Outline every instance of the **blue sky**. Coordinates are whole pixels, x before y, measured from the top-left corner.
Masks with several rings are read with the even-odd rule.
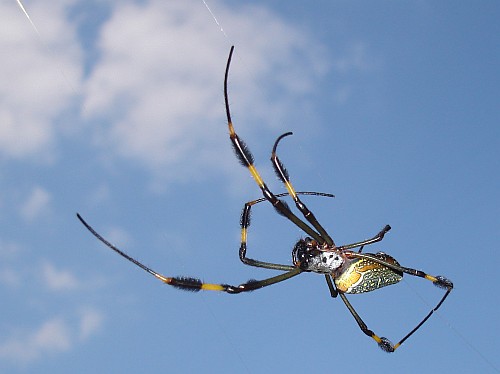
[[[302,372],[306,370],[383,373],[404,372],[493,372],[500,367],[497,275],[500,235],[499,117],[500,5],[495,1],[333,2],[321,1],[306,7],[299,1],[241,3],[206,0],[219,26],[202,1],[24,1],[38,34],[14,0],[0,3],[1,98],[0,105],[0,293],[3,307],[0,322],[0,372],[73,373],[102,372]],[[240,210],[245,202],[260,197],[256,184],[234,158],[227,135],[222,87],[226,58],[232,43],[236,48],[228,86],[235,128],[254,153],[257,167],[274,192],[284,192],[268,161],[275,137],[290,130],[295,133],[280,144],[280,155],[297,190],[331,192],[336,198],[303,197],[339,245],[371,237],[387,223],[394,229],[370,250],[391,253],[401,264],[451,278],[456,288],[441,309],[394,354],[388,355],[362,334],[341,301],[330,297],[323,277],[309,273],[250,294],[186,293],[162,284],[104,247],[75,218],[78,211],[106,238],[162,274],[197,276],[207,281],[238,284],[252,278],[261,279],[277,273],[242,265],[238,258]],[[406,278],[400,284],[368,294],[349,297],[370,328],[395,342],[409,331],[441,297],[442,291],[423,280]],[[249,234],[249,255],[266,261],[290,264],[292,246],[303,234],[265,204],[256,205]]]

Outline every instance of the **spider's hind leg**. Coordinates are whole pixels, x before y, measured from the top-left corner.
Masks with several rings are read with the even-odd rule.
[[[371,261],[390,269],[395,272],[404,273],[431,281],[437,287],[445,289],[446,291],[440,300],[416,326],[401,339],[396,344],[392,344],[387,338],[377,336],[373,331],[368,329],[366,325],[354,309],[342,292],[339,293],[346,306],[349,310],[364,333],[374,339],[382,349],[388,352],[393,352],[399,347],[423,325],[440,307],[453,289],[453,284],[448,278],[441,276],[433,276],[422,271],[411,268],[404,267],[396,263],[384,260],[372,254],[366,254],[358,252],[349,252],[349,257],[362,259]]]

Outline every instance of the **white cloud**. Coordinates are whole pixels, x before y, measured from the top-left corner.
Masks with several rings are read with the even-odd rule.
[[[51,195],[44,189],[36,185],[32,190],[30,194],[26,200],[21,207],[21,214],[24,219],[31,221],[38,217],[39,215],[48,210],[51,199]]]
[[[54,318],[45,322],[38,328],[31,332],[27,332],[16,335],[0,343],[0,358],[7,359],[19,363],[26,363],[37,359],[46,354],[57,353],[67,351],[71,346],[71,335],[69,326],[61,318]]]
[[[44,2],[40,1],[30,2],[28,10],[37,24],[41,34],[39,38],[14,0],[0,3],[0,20],[3,31],[0,35],[0,50],[2,54],[2,67],[0,71],[0,95],[3,99],[0,103],[0,155],[9,158],[29,158],[35,160],[43,160],[51,157],[51,153],[58,129],[55,120],[70,103],[71,98],[75,95],[81,70],[80,51],[75,38],[74,26],[70,24],[64,14],[65,8],[62,2]]]
[[[10,338],[0,340],[0,359],[8,360],[17,365],[26,365],[49,354],[56,354],[65,352],[70,350],[79,342],[85,341],[99,331],[102,325],[103,317],[102,313],[92,308],[84,307],[77,313],[78,317],[70,320],[59,317],[55,317],[46,321],[36,328],[31,331],[15,331]]]
[[[102,313],[94,309],[90,308],[85,308],[81,313],[81,318],[79,324],[79,331],[78,335],[81,340],[85,340],[99,331],[102,325],[104,317]]]
[[[42,279],[45,284],[50,290],[57,291],[71,290],[78,287],[79,283],[75,277],[72,273],[66,270],[62,270],[56,269],[51,263],[45,262],[42,265],[41,275]]]
[[[107,153],[138,162],[158,175],[179,179],[195,175],[200,168],[224,165],[226,161],[219,149],[227,146],[222,90],[223,76],[229,46],[208,12],[198,1],[169,2],[152,0],[138,3],[126,2],[115,4],[110,19],[103,25],[98,42],[100,57],[96,62],[86,83],[84,113],[89,119],[97,118],[94,136]],[[231,39],[245,41],[237,47],[230,80],[231,101],[259,126],[280,124],[297,103],[297,98],[313,89],[315,81],[325,70],[320,47],[300,30],[263,8],[248,6],[230,9],[214,2],[218,17],[226,30],[231,30]],[[273,97],[266,91],[266,81],[279,88],[279,97]]]
[[[48,351],[64,351],[70,348],[71,344],[70,333],[68,326],[64,321],[56,318],[45,323],[30,337],[31,345],[35,348],[42,348]]]
[[[111,243],[122,246],[123,245],[130,246],[132,241],[132,240],[128,232],[122,229],[117,227],[112,227],[114,228],[109,229],[106,234],[106,239],[110,241]]]
[[[2,62],[0,95],[6,99],[0,103],[0,156],[41,160],[52,155],[62,132],[74,126],[72,121],[66,121],[64,129],[60,120],[76,102],[77,96],[82,98],[81,114],[88,126],[82,141],[92,140],[110,162],[127,160],[147,169],[159,179],[181,180],[195,177],[200,170],[224,169],[235,162],[227,157],[227,141],[222,93],[223,73],[230,43],[237,44],[229,84],[234,119],[245,118],[245,137],[258,133],[265,126],[275,127],[291,123],[301,116],[313,124],[314,115],[307,98],[321,79],[331,67],[341,74],[351,69],[366,69],[369,60],[364,43],[356,43],[342,56],[335,59],[327,55],[326,49],[308,30],[289,21],[263,6],[240,4],[229,6],[223,2],[211,1],[210,5],[228,37],[224,36],[203,4],[196,0],[168,2],[162,0],[109,2],[110,14],[98,27],[96,40],[84,40],[87,44],[95,42],[94,49],[84,49],[76,32],[86,17],[68,17],[70,7],[80,4],[78,0],[51,2],[32,0],[26,7],[41,34],[40,39],[14,1],[0,4],[0,12],[3,29],[9,31],[0,35],[0,49],[4,58]],[[339,102],[346,97],[346,89],[336,95]],[[88,75],[82,77],[83,66],[88,63]]]

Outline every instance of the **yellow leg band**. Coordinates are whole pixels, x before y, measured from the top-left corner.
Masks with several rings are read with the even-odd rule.
[[[291,184],[291,182],[290,181],[286,181],[285,185],[290,195],[293,199],[296,199],[296,194],[295,190]]]
[[[201,287],[202,290],[219,291],[223,291],[226,289],[222,286],[217,284],[202,284]]]
[[[252,176],[255,180],[259,186],[259,187],[263,187],[264,185],[264,183],[260,175],[256,169],[253,165],[249,165],[248,168]]]
[[[247,239],[247,232],[246,228],[242,228],[241,233],[241,241],[242,243],[246,243]]]
[[[433,282],[436,282],[437,280],[434,276],[428,275],[426,273],[425,279],[429,280]]]

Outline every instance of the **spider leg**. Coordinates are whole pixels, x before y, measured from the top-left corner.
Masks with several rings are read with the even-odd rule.
[[[324,239],[329,246],[336,246],[333,240],[320,223],[319,223],[314,215],[300,199],[297,193],[291,183],[288,172],[278,157],[276,151],[279,142],[285,137],[293,134],[292,132],[288,132],[278,137],[273,147],[272,151],[271,160],[276,174],[285,186],[289,194],[294,201],[296,206],[306,219],[319,233]]]
[[[252,259],[246,257],[247,245],[247,233],[251,220],[251,207],[267,200],[265,198],[261,198],[246,203],[243,208],[240,221],[241,231],[241,240],[239,252],[240,260],[246,265],[265,268],[279,270],[289,271],[295,268],[295,266],[283,265],[264,262]],[[326,193],[314,192],[310,192],[296,192],[297,195],[308,195],[328,197],[333,197],[333,195]],[[288,193],[282,193],[275,196],[278,198],[288,195]]]
[[[386,337],[380,337],[370,330],[364,322],[351,304],[348,300],[344,293],[339,292],[339,294],[344,303],[358,324],[363,333],[375,340],[381,349],[387,352],[394,352],[395,350],[402,342],[397,343],[399,344],[393,345]]]
[[[344,245],[341,246],[336,249],[341,250],[347,250],[355,248],[360,247],[359,252],[360,253],[365,245],[369,245],[378,242],[382,240],[387,232],[391,230],[391,226],[390,225],[386,225],[382,230],[373,237],[362,241],[350,244]]]
[[[424,324],[431,316],[436,311],[437,311],[448,296],[453,288],[453,283],[445,277],[441,276],[436,276],[430,275],[422,271],[405,267],[382,260],[373,255],[350,251],[345,253],[350,257],[367,259],[387,267],[397,272],[402,272],[414,276],[423,278],[429,280],[436,286],[447,290],[441,299],[433,309],[408,333],[396,344],[392,344],[387,338],[379,337],[367,328],[366,324],[362,320],[348,301],[346,297],[342,292],[338,292],[347,307],[364,333],[374,339],[382,349],[388,352],[392,352],[400,346]]]
[[[127,254],[112,244],[98,233],[77,213],[78,218],[87,229],[98,239],[108,247],[126,259],[163,282],[176,288],[187,291],[198,291],[202,290],[226,292],[231,294],[252,291],[277,283],[284,281],[297,275],[303,271],[299,268],[293,267],[288,271],[282,274],[261,280],[251,280],[236,286],[225,284],[220,284],[204,283],[199,279],[191,277],[167,277],[158,273]]]
[[[224,85],[224,95],[226,112],[230,138],[236,155],[241,164],[247,168],[261,190],[265,199],[270,202],[277,211],[279,213],[288,219],[301,229],[308,235],[321,244],[325,243],[325,239],[308,225],[293,213],[284,201],[280,200],[275,194],[270,191],[254,165],[254,158],[244,141],[241,140],[235,131],[233,126],[229,107],[228,90],[227,88],[229,69],[234,49],[232,45],[228,58],[225,72]]]
[[[333,282],[330,274],[325,274],[325,278],[332,298],[336,298],[337,297],[339,292],[338,291],[335,286]]]
[[[339,295],[349,311],[356,321],[363,333],[375,340],[381,349],[388,352],[392,352],[403,342],[401,341],[396,345],[393,346],[391,342],[386,338],[380,337],[367,327],[367,326],[356,311],[343,292],[339,291],[332,280],[330,274],[324,274],[332,297],[335,298]]]

